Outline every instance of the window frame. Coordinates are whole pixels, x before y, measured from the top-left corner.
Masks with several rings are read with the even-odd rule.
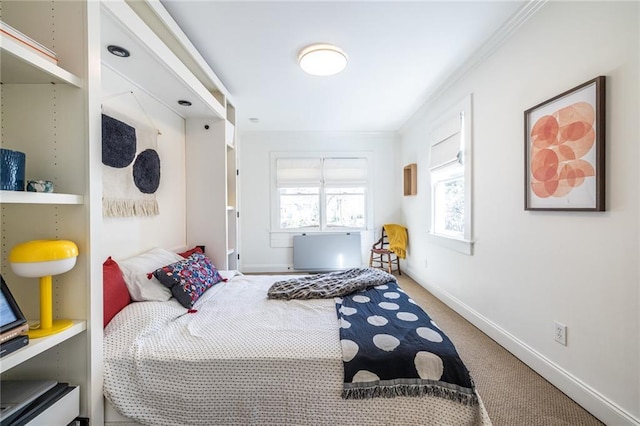
[[[428,236],[430,241],[439,245],[472,256],[474,243],[473,234],[473,211],[472,207],[473,191],[472,168],[473,159],[472,140],[472,95],[469,94],[438,118],[432,122],[429,140],[429,160],[431,159],[432,147],[438,141],[434,141],[436,130],[445,122],[461,114],[462,120],[460,141],[461,145],[457,163],[441,166],[437,166],[429,170],[430,187],[429,210],[431,215]],[[438,178],[438,174],[446,175],[446,168],[458,167],[458,163],[462,167],[464,182],[464,232],[460,237],[436,232],[435,227],[435,219],[436,199],[435,184],[445,179]]]
[[[373,157],[371,152],[295,152],[272,152],[270,155],[271,168],[270,191],[271,202],[270,221],[272,234],[328,233],[349,232],[361,232],[372,229],[373,217],[373,177],[371,171]],[[364,227],[331,227],[327,226],[326,207],[326,193],[324,183],[324,178],[320,185],[319,205],[320,211],[320,226],[316,228],[282,228],[280,218],[280,203],[279,188],[277,180],[277,163],[280,158],[284,159],[288,158],[305,159],[319,158],[322,160],[329,159],[352,158],[359,158],[366,159],[367,163],[367,179],[364,188],[365,207],[364,214]]]

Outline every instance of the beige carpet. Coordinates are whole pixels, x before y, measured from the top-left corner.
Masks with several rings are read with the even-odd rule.
[[[466,320],[437,299],[425,289],[405,274],[397,277],[400,285],[432,318],[454,343],[462,359],[468,367],[494,426],[512,426],[599,425],[603,424],[572,400]]]

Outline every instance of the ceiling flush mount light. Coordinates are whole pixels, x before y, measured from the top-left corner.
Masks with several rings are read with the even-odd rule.
[[[343,50],[335,46],[328,44],[313,44],[302,49],[298,56],[298,62],[301,68],[309,74],[319,76],[327,76],[336,74],[344,70],[347,64],[347,56]]]
[[[130,56],[130,52],[126,49],[119,46],[113,45],[109,45],[107,48],[110,53],[116,56],[120,57],[125,58]]]

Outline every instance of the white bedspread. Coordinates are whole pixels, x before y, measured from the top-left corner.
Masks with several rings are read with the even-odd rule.
[[[190,313],[173,299],[167,302],[137,302],[128,306],[112,320],[105,330],[104,347],[104,391],[107,398],[121,414],[142,424],[159,425],[271,424],[276,425],[463,425],[490,424],[483,405],[471,407],[438,397],[407,397],[346,400],[341,398],[343,372],[337,317],[333,299],[325,300],[284,301],[267,299],[267,290],[274,281],[291,276],[237,276],[208,290],[194,306],[197,312]]]

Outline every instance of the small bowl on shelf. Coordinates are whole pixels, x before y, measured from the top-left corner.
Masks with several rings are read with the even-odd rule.
[[[45,180],[29,180],[27,183],[27,191],[30,192],[53,193],[53,182]]]

